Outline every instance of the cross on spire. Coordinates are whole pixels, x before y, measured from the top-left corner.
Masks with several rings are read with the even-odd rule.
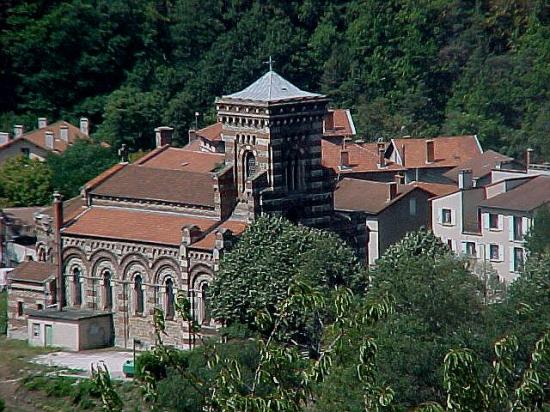
[[[271,54],[269,57],[269,60],[264,62],[264,64],[269,64],[269,71],[272,71],[273,69],[273,64],[275,61],[273,60]]]

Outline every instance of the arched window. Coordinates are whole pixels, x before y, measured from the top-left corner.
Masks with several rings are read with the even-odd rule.
[[[209,288],[207,283],[203,283],[201,289],[201,297],[200,314],[203,326],[210,324],[211,318],[211,314],[209,297],[208,290]]]
[[[174,287],[172,279],[168,278],[165,283],[165,311],[166,319],[170,320],[174,319],[175,314],[174,293]]]
[[[103,298],[104,300],[103,305],[105,310],[111,310],[113,307],[113,293],[111,283],[112,276],[110,270],[105,270],[103,273]]]
[[[300,160],[299,152],[295,152],[288,155],[285,170],[285,179],[287,191],[291,192],[299,190],[305,185],[305,167],[302,160]]]
[[[141,275],[137,274],[134,279],[134,301],[135,315],[139,315],[143,314],[144,310],[144,300],[143,283]]]
[[[245,156],[245,178],[247,179],[254,175],[254,174],[256,170],[256,163],[254,155],[250,152],[247,152]]]
[[[38,261],[41,262],[45,262],[46,260],[46,252],[44,248],[42,247],[41,247],[38,252]]]
[[[82,303],[82,291],[81,276],[81,272],[79,268],[74,268],[73,271],[73,304],[76,306],[80,306]]]

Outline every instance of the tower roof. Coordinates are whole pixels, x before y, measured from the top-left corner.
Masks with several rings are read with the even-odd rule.
[[[269,102],[292,99],[298,99],[320,97],[324,97],[319,94],[307,92],[300,89],[285,79],[274,71],[270,70],[256,81],[241,91],[228,95],[222,96],[225,98]]]

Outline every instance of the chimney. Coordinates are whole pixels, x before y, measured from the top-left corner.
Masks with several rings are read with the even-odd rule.
[[[197,139],[197,134],[195,129],[189,129],[188,134],[188,141],[191,142]]]
[[[333,111],[329,111],[325,117],[324,126],[324,131],[331,130],[335,129],[334,128],[334,113]]]
[[[340,153],[340,167],[348,167],[350,166],[349,157],[349,152],[346,150],[342,150]]]
[[[88,118],[84,117],[81,117],[80,120],[80,132],[86,136],[90,135],[89,134],[89,122]]]
[[[14,138],[17,138],[24,134],[24,126],[22,125],[15,125],[14,128]]]
[[[463,190],[467,190],[472,188],[473,186],[473,177],[472,170],[470,169],[463,169],[459,171],[458,180],[458,185],[459,189]]]
[[[389,182],[388,185],[388,199],[386,200],[390,201],[394,199],[397,195],[397,184],[394,182]]]
[[[69,141],[69,139],[68,126],[64,125],[63,125],[61,126],[60,127],[60,138],[66,143],[70,142]]]
[[[379,168],[383,168],[386,167],[385,154],[385,150],[379,146],[378,153],[379,157],[378,164]]]
[[[127,145],[128,144],[123,143],[118,151],[118,155],[120,156],[121,160],[120,162],[123,163],[127,163],[129,159],[129,151]]]
[[[55,252],[55,260],[57,275],[57,307],[58,311],[62,311],[63,307],[63,303],[65,300],[64,296],[65,290],[64,291],[63,272],[62,255],[61,232],[60,232],[63,222],[63,206],[62,197],[60,193],[56,191],[53,196],[54,198],[53,204],[54,220]]]
[[[402,159],[402,166],[405,167],[406,167],[406,148],[405,144],[403,144],[401,145]]]
[[[156,146],[157,148],[166,145],[171,145],[172,142],[173,128],[165,126],[161,126],[163,127],[158,127],[153,130],[155,130]]]
[[[399,185],[400,184],[404,184],[404,175],[397,173],[394,177],[395,183]]]
[[[45,144],[47,148],[53,150],[54,148],[54,133],[51,131],[46,131],[45,134]]]
[[[431,140],[426,140],[426,163],[432,163],[435,161],[435,157],[434,140],[430,139]]]
[[[2,145],[8,143],[10,139],[10,137],[9,133],[5,132],[0,132],[0,145]]]
[[[529,147],[526,151],[526,155],[525,161],[526,165],[526,169],[529,169],[529,166],[532,164],[533,160],[533,155],[534,149],[530,148]]]
[[[46,117],[42,117],[38,118],[38,128],[41,129],[47,127],[48,124],[47,119]]]

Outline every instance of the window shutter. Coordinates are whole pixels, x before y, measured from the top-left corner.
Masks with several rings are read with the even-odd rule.
[[[438,223],[441,224],[442,224],[442,222],[443,216],[442,218],[443,213],[443,209],[441,208],[439,208],[438,211]]]
[[[508,216],[509,226],[509,240],[513,240],[514,238],[514,220],[513,216]]]
[[[453,209],[451,209],[451,225],[456,225],[456,217],[455,210]]]
[[[498,224],[497,226],[499,230],[503,230],[503,220],[504,216],[500,214],[496,216],[498,216],[497,222]]]
[[[510,255],[509,256],[509,266],[510,272],[514,272],[514,247],[510,247],[509,250]]]
[[[499,261],[504,261],[504,248],[499,245],[498,244],[499,257]]]
[[[466,254],[467,250],[467,242],[462,242],[462,254]]]
[[[485,213],[481,216],[483,216],[483,228],[485,229],[489,229],[490,227],[490,215],[489,213]]]

